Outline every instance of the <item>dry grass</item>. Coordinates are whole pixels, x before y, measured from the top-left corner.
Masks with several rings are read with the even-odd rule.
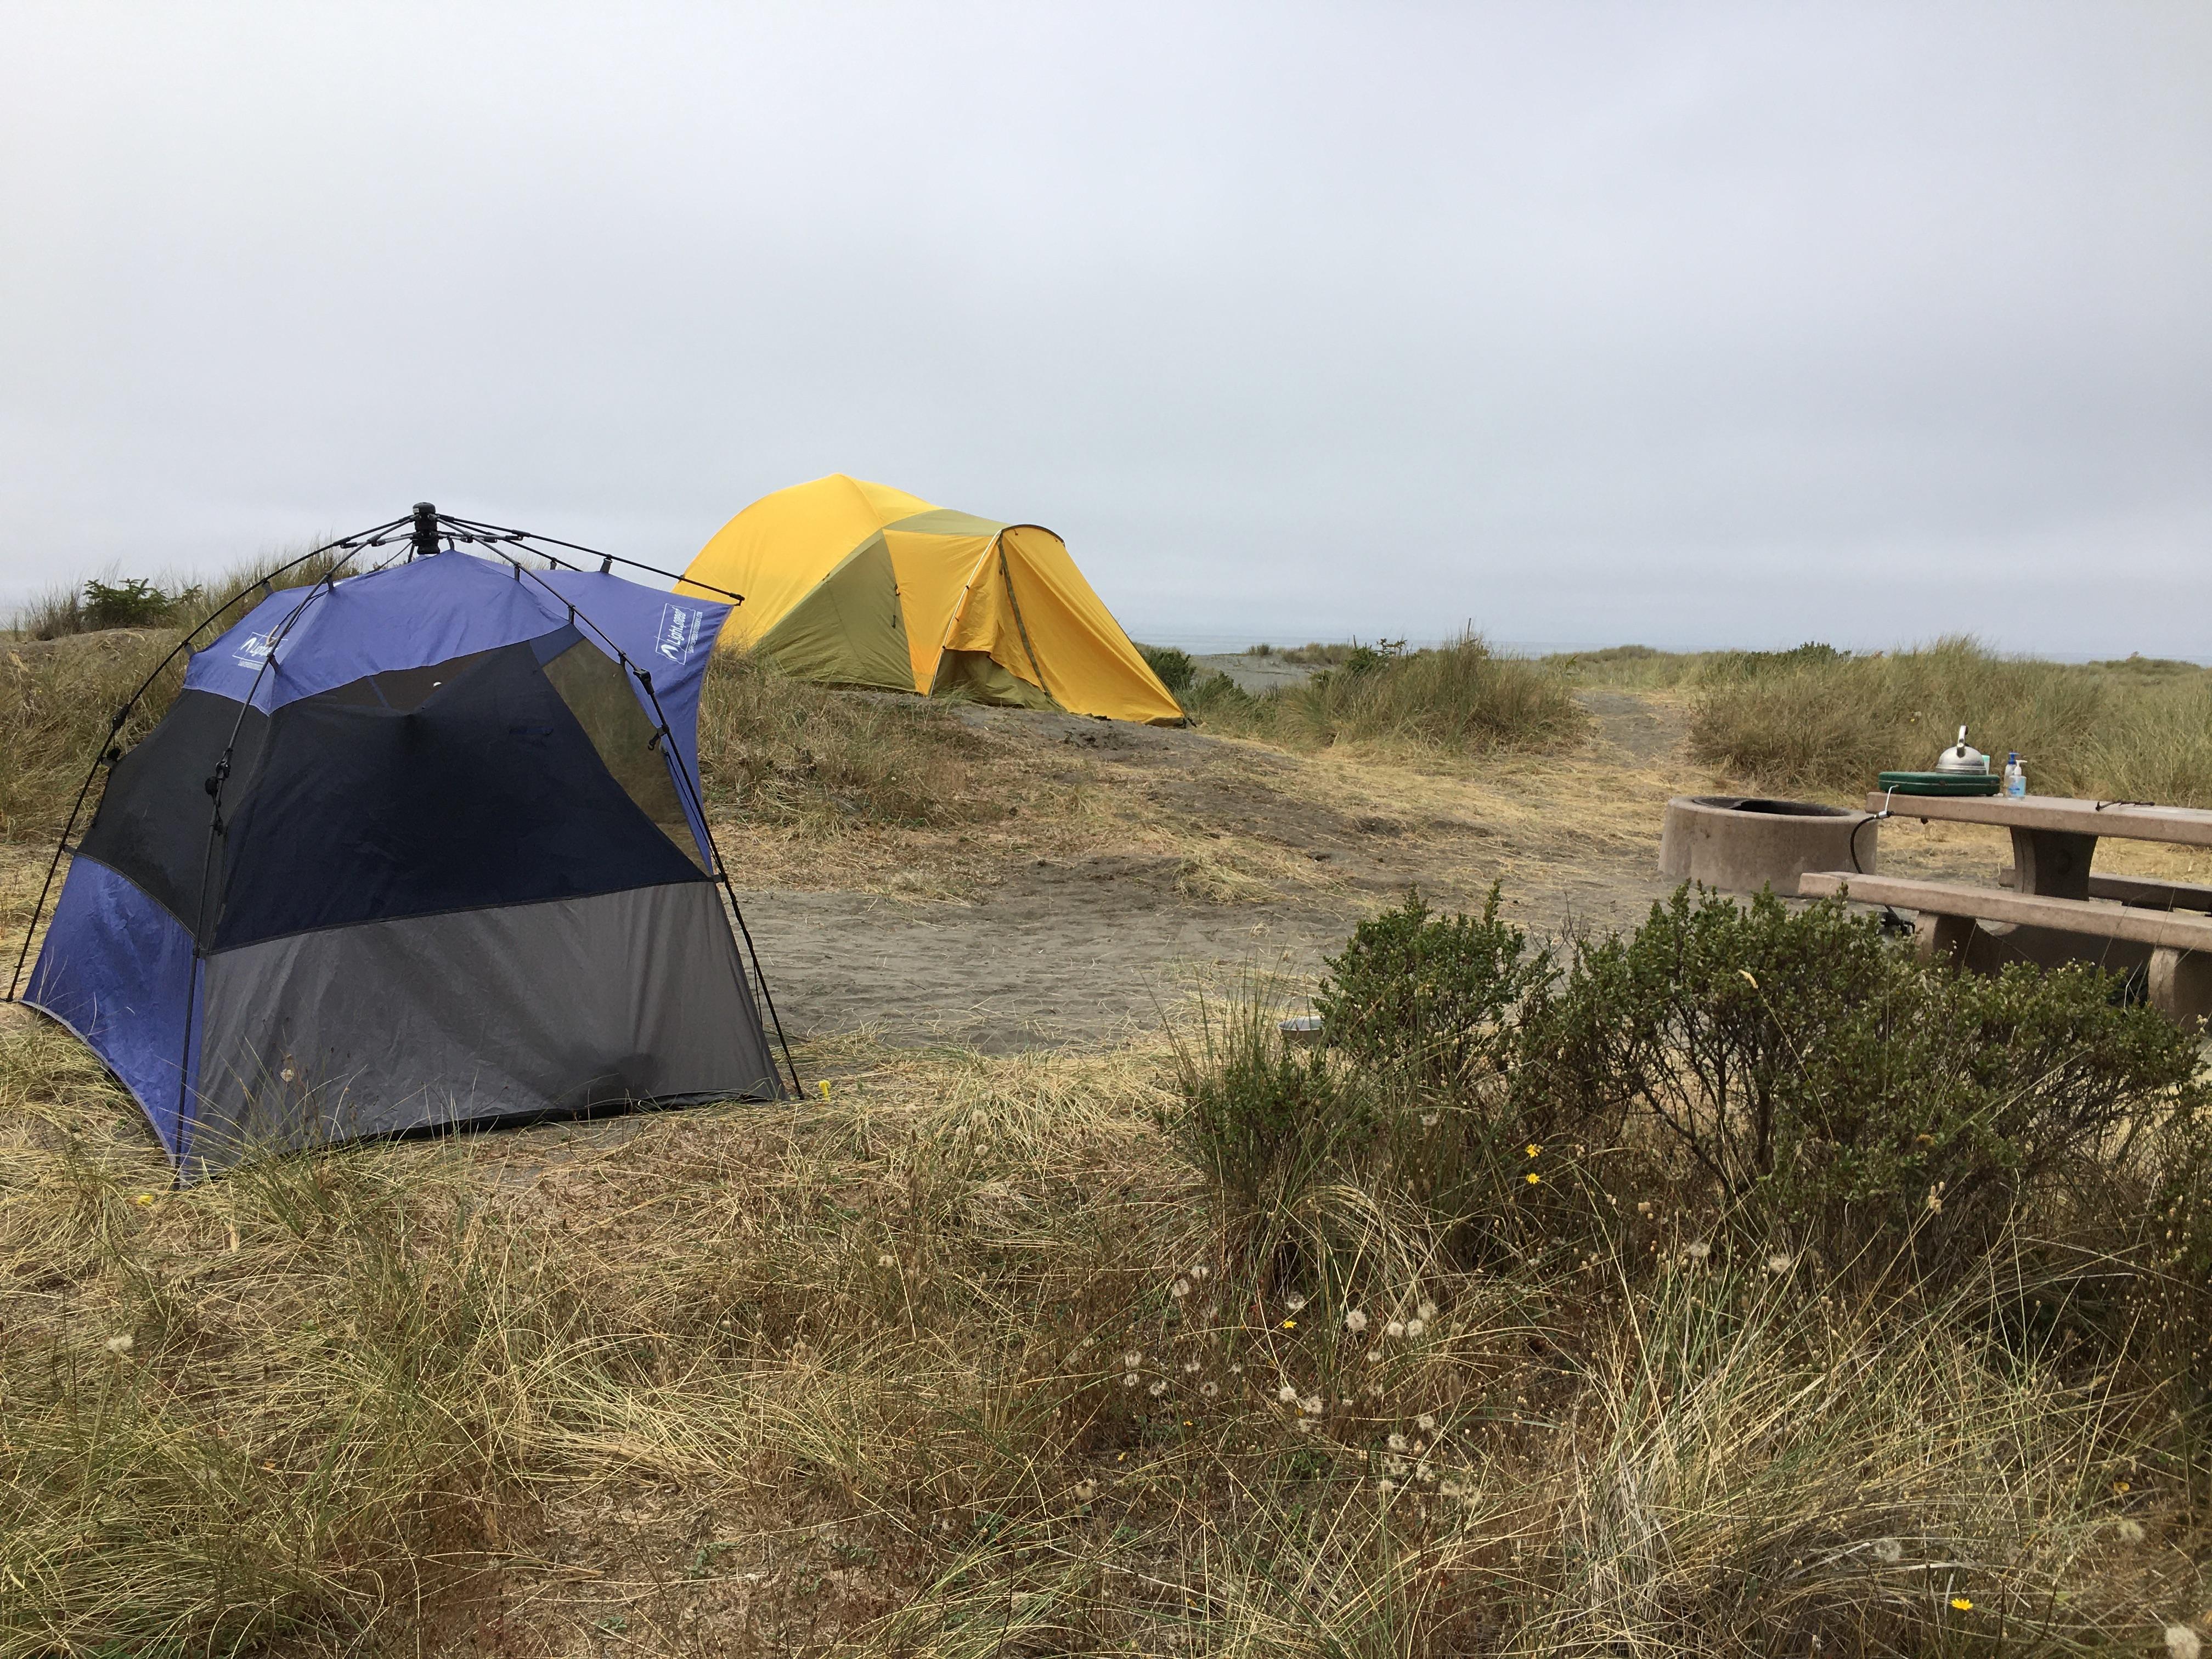
[[[2148,1446],[2160,1414],[2119,1378],[1992,1350],[1953,1309],[1836,1302],[1796,1275],[1690,1263],[1666,1217],[1613,1261],[1536,1251],[1510,1275],[1441,1272],[1407,1221],[1352,1203],[1397,1269],[1363,1304],[1370,1329],[1242,1277],[1211,1201],[1150,1127],[1167,1068],[1152,1046],[1084,1056],[890,1055],[854,1039],[809,1067],[841,1073],[829,1098],[282,1159],[176,1194],[130,1108],[64,1036],[13,1024],[0,1037],[7,1127],[0,1149],[0,1652],[992,1652],[1477,1653],[1902,1651],[2131,1643],[2205,1597],[2186,1492]],[[1383,1331],[1435,1303],[1418,1337]]]
[[[2072,665],[1998,657],[1963,639],[1919,649],[1869,657],[1827,656],[1702,680],[1692,720],[1692,749],[1700,759],[1766,787],[1838,793],[1871,787],[1882,769],[1927,769],[1964,722],[1975,745],[2002,759],[2008,750],[2021,753],[2035,792],[2198,805],[2212,804],[2212,676],[2185,666]]]
[[[2191,1407],[2136,1346],[2101,1354],[2008,1339],[1970,1295],[1847,1294],[1802,1264],[1692,1258],[1700,1219],[1662,1191],[1595,1255],[1564,1234],[1485,1273],[1449,1270],[1425,1222],[1346,1182],[1310,1195],[1363,1261],[1359,1334],[1316,1285],[1304,1306],[1243,1266],[1231,1217],[1154,1127],[1175,1072],[1164,1043],[1009,1057],[885,1049],[856,1033],[801,1054],[829,1096],[288,1157],[179,1193],[133,1106],[67,1035],[9,1012],[0,1021],[0,1654],[1010,1654],[1471,1655],[2150,1650],[2164,1620],[2207,1618],[2203,1378]],[[714,806],[750,879],[972,896],[1015,860],[1143,858],[1206,902],[1339,891],[1344,878],[1305,849],[1370,817],[1445,885],[1603,858],[1647,862],[1657,804],[1682,783],[1666,766],[1503,750],[1468,757],[1418,732],[1382,730],[1308,754],[1194,738],[1143,769],[915,700],[829,693],[726,660],[710,681],[702,741]],[[48,834],[66,753],[143,641],[98,636],[47,647],[4,710],[10,835]],[[0,872],[17,915],[33,880],[27,840]],[[2188,677],[2126,670],[2146,696],[2182,697]],[[1936,830],[1946,855],[1981,856],[1973,831]]]
[[[1559,675],[1543,665],[1492,653],[1482,639],[1469,634],[1443,647],[1396,655],[1366,649],[1303,683],[1255,696],[1217,675],[1190,693],[1184,703],[1201,726],[1237,735],[1260,738],[1297,749],[1323,748],[1340,744],[1412,745],[1452,756],[1570,749],[1587,735],[1589,723]]]

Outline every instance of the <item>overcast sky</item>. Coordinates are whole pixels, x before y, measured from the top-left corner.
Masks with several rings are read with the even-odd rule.
[[[2010,650],[2212,655],[2212,3],[1806,5],[899,6],[9,4],[0,11],[0,600],[94,571],[204,568],[400,514],[415,500],[679,565],[749,500],[839,470],[975,513],[1052,525],[1133,633],[1194,641],[1443,635],[1465,620],[1504,641],[1878,645],[1970,629]]]

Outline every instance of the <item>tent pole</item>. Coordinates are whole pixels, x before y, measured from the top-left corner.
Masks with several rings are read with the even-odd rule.
[[[30,944],[42,915],[63,853],[68,850],[69,838],[102,764],[110,759],[114,740],[134,708],[179,653],[188,652],[192,640],[256,587],[267,588],[273,578],[337,547],[379,544],[374,539],[398,527],[405,520],[393,520],[319,546],[289,561],[234,592],[188,631],[137,687],[112,717],[110,731],[86,775],[70,815],[60,835],[26,932],[4,1001],[15,1002]]]

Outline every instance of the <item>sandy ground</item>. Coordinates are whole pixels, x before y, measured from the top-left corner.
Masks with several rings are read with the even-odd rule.
[[[1633,923],[1668,888],[1656,872],[1661,808],[1672,787],[1710,781],[1683,769],[1680,709],[1657,698],[1589,693],[1600,735],[1577,760],[1455,769],[1291,756],[1198,732],[1130,727],[1018,711],[963,712],[1036,766],[1061,764],[1070,746],[1091,761],[1085,785],[1106,800],[1107,829],[1071,850],[1049,852],[1005,843],[987,882],[959,899],[915,900],[886,890],[752,889],[741,900],[787,1031],[797,1041],[863,1027],[890,1042],[953,1042],[989,1049],[1098,1040],[1158,1021],[1195,986],[1252,973],[1309,977],[1359,917],[1395,903],[1413,885],[1443,905],[1472,906],[1498,880],[1509,911],[1540,933]],[[1146,846],[1142,831],[1165,823],[1184,838],[1273,859],[1243,892],[1193,893],[1188,850]]]
[[[1257,693],[1303,683],[1316,671],[1310,665],[1291,663],[1276,655],[1261,656],[1247,653],[1226,653],[1199,656],[1193,658],[1200,678],[1217,672],[1225,674],[1243,690]]]

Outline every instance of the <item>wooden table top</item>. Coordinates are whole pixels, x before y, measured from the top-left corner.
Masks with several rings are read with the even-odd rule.
[[[1868,811],[1890,811],[1895,817],[1983,823],[2014,829],[2060,832],[2212,847],[2212,810],[2122,803],[2100,804],[2091,799],[2033,795],[2015,799],[1999,795],[1972,797],[1917,796],[1874,790],[1867,797]]]

